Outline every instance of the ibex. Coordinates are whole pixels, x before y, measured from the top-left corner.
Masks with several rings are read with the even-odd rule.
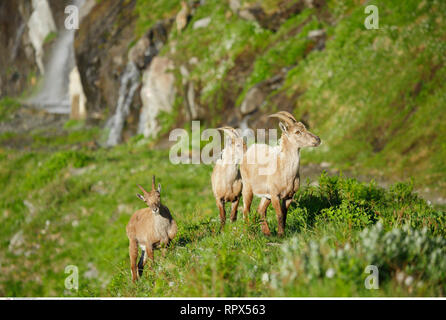
[[[282,111],[269,116],[278,118],[283,121],[279,123],[282,135],[278,146],[272,147],[265,144],[253,144],[248,150],[244,156],[240,168],[243,185],[243,191],[242,191],[244,206],[243,213],[246,220],[250,211],[253,194],[262,198],[258,211],[260,213],[262,221],[262,230],[265,235],[270,235],[270,231],[266,219],[266,210],[271,202],[275,210],[278,221],[278,235],[283,237],[285,228],[287,211],[292,200],[294,193],[298,190],[300,182],[299,170],[300,150],[303,147],[314,147],[319,146],[321,142],[320,138],[307,130],[305,125],[295,119],[289,112]]]
[[[212,188],[220,214],[221,227],[223,227],[226,221],[225,202],[232,202],[230,218],[234,222],[237,218],[237,210],[242,190],[242,183],[239,168],[239,164],[246,149],[246,145],[243,139],[235,129],[231,127],[223,127],[218,130],[220,130],[226,133],[230,137],[229,141],[229,145],[225,146],[221,154],[221,158],[218,159],[214,167],[211,179]]]
[[[157,189],[155,189],[155,176],[152,177],[152,188],[151,192],[147,192],[144,188],[138,185],[144,195],[137,194],[137,197],[146,203],[148,208],[141,209],[135,212],[131,218],[126,228],[127,235],[129,240],[129,250],[132,278],[135,282],[139,276],[141,278],[148,256],[153,262],[154,258],[153,250],[161,245],[164,256],[166,248],[177,233],[177,226],[171,215],[169,209],[161,203],[161,186],[159,183]],[[138,244],[141,248],[141,256],[137,266],[136,264],[138,255]]]

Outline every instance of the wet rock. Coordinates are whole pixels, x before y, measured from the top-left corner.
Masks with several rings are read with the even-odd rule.
[[[321,29],[317,30],[313,30],[308,33],[308,39],[313,40],[316,44],[313,50],[323,50],[325,47],[326,35],[325,30]]]
[[[44,55],[43,45],[46,38],[50,33],[57,31],[52,12],[47,0],[32,0],[33,7],[33,11],[30,17],[28,22],[29,38],[34,48],[36,61],[37,64],[41,73],[44,74],[43,53]]]
[[[128,60],[133,62],[142,70],[146,68],[168,40],[169,31],[173,22],[173,19],[166,19],[158,21],[143,37],[141,37],[138,41],[135,46],[130,49],[129,53]]]
[[[325,35],[325,30],[321,29],[319,30],[313,30],[308,33],[308,38],[311,39],[316,39]]]
[[[84,92],[78,68],[75,66],[69,75],[69,86],[70,112],[70,118],[77,120],[84,120],[87,116],[86,109],[86,105],[87,101]]]
[[[20,255],[24,252],[23,248],[22,248],[25,241],[24,242],[24,237],[23,230],[21,230],[15,234],[11,239],[8,248],[8,250],[12,253],[16,255]]]
[[[240,108],[241,112],[243,115],[251,113],[257,110],[263,104],[266,97],[265,93],[256,86],[252,88],[251,88],[246,95],[246,96],[242,103]]]
[[[142,133],[146,137],[156,137],[161,128],[158,122],[157,117],[160,112],[171,112],[175,97],[175,78],[172,72],[174,65],[172,61],[165,57],[160,57],[156,56],[153,60],[149,68],[144,71],[143,76],[143,81],[141,92],[141,98],[143,106],[141,112],[138,130],[138,133]]]
[[[196,21],[193,25],[193,29],[206,28],[210,23],[211,22],[211,18],[210,17],[206,17]]]
[[[101,1],[96,3],[82,21],[82,27],[76,32],[74,45],[76,60],[80,75],[83,89],[87,100],[86,105],[89,117],[101,113],[107,107],[111,107],[116,106],[116,102],[118,98],[120,83],[120,77],[127,63],[119,64],[114,63],[118,57],[123,61],[127,61],[129,43],[133,40],[136,17],[134,9],[137,0],[118,0],[116,1]],[[136,104],[137,100],[132,103]]]
[[[137,42],[134,47],[131,48],[129,52],[128,59],[130,61],[134,62],[139,68],[143,68],[145,65],[146,55],[150,54],[149,49],[150,51],[150,40],[146,37],[145,36],[140,39]]]
[[[238,12],[239,17],[241,17],[243,19],[250,21],[255,21],[257,20],[255,15],[252,13],[253,9],[254,8],[249,8],[251,9],[243,9]]]
[[[27,25],[30,17],[34,10],[31,1],[27,0],[17,0],[13,1],[0,1],[0,42],[2,45],[0,47],[0,70],[0,96],[18,96],[31,85],[27,75],[33,73],[39,73],[39,69],[36,64],[35,51],[30,39]]]
[[[82,275],[87,279],[94,279],[98,277],[99,275],[99,273],[97,269],[94,264],[90,262],[90,263],[87,264],[88,270]]]
[[[257,84],[250,89],[247,94],[241,105],[240,110],[243,115],[249,114],[254,112],[258,110],[265,102],[266,97],[274,90],[277,90],[282,84],[287,70],[283,70],[281,73],[274,76],[268,79]]]
[[[191,81],[187,83],[186,88],[186,104],[188,111],[190,120],[195,120],[199,119],[199,110],[197,102],[196,104],[195,93],[194,83]]]
[[[119,96],[116,105],[115,112],[111,118],[107,122],[106,126],[109,130],[109,135],[106,142],[106,146],[111,147],[116,145],[122,141],[125,124],[131,122],[126,119],[132,117],[130,115],[132,102],[135,100],[136,93],[140,86],[140,72],[136,65],[132,62],[130,60],[127,66],[121,77],[119,92]]]

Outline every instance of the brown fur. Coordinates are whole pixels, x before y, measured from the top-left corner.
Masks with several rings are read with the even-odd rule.
[[[292,115],[287,112],[281,111],[269,117],[277,117],[284,121],[286,125],[281,122],[280,127],[283,132],[279,146],[273,147],[263,144],[253,144],[244,155],[240,168],[243,183],[244,215],[246,220],[249,213],[253,195],[263,197],[258,209],[262,219],[262,230],[265,235],[270,235],[270,231],[266,220],[266,211],[270,203],[275,209],[278,221],[278,235],[283,236],[285,228],[287,211],[292,200],[294,193],[298,190],[300,183],[299,169],[300,153],[300,148],[304,147],[317,146],[320,144],[320,138],[308,131],[302,123],[296,121]]]
[[[138,277],[142,275],[143,269],[147,262],[147,256],[153,261],[154,257],[153,250],[159,247],[163,247],[163,256],[165,253],[165,249],[177,233],[177,226],[171,215],[169,209],[161,203],[161,186],[159,185],[157,190],[155,190],[155,177],[153,177],[152,184],[152,192],[147,192],[139,185],[144,195],[137,194],[137,196],[147,204],[148,208],[140,209],[133,214],[126,228],[126,232],[129,240],[129,251],[132,277],[132,281],[136,281]],[[142,251],[141,258],[137,269],[138,245],[146,247]]]
[[[246,145],[242,137],[240,137],[236,130],[230,127],[218,128],[225,132],[227,132],[230,137],[230,144],[222,152],[222,158],[217,161],[214,167],[211,179],[212,188],[216,202],[220,215],[221,227],[223,227],[226,221],[225,202],[231,202],[231,211],[230,218],[233,223],[237,218],[237,210],[242,190],[242,181],[238,166],[243,154],[246,149]]]

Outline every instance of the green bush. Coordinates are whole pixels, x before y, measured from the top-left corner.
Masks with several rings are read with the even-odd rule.
[[[304,242],[298,237],[293,237],[282,246],[282,256],[279,262],[279,271],[272,274],[270,285],[275,292],[287,292],[296,286],[309,285],[315,285],[319,281],[335,283],[341,281],[349,283],[357,288],[363,287],[365,268],[370,265],[377,266],[379,273],[379,286],[386,286],[393,278],[394,284],[409,287],[409,292],[422,292],[426,286],[436,287],[436,294],[445,294],[442,284],[446,279],[446,240],[440,236],[432,237],[426,228],[421,230],[413,229],[406,225],[386,231],[381,222],[364,230],[360,233],[357,241],[348,242],[340,247],[335,247],[325,238]]]

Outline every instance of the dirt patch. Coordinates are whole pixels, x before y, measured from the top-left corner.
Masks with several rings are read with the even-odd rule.
[[[52,127],[50,128],[63,128],[64,123],[69,119],[69,115],[50,114],[42,110],[36,109],[29,107],[24,106],[19,109],[13,114],[5,121],[0,123],[0,133],[7,133],[23,134],[27,133],[36,129]]]

